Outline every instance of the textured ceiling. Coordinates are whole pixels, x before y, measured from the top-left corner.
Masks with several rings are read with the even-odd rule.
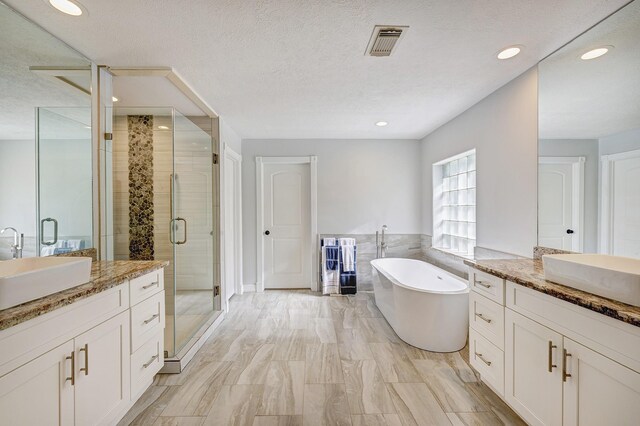
[[[42,0],[9,0],[12,5],[56,35],[99,63],[115,66],[172,66],[244,138],[420,138],[466,109],[623,4],[627,0],[462,0],[458,1],[412,0],[395,1],[367,0],[202,0],[180,1],[154,0],[80,0],[88,11],[87,17],[73,18],[56,12]],[[375,24],[410,25],[394,56],[374,59],[363,55]],[[500,48],[514,44],[526,45],[523,53],[512,60],[498,61],[494,56]],[[379,119],[391,123],[385,129],[373,125]]]
[[[203,112],[165,77],[141,77],[119,76],[113,78],[113,94],[119,101],[113,105],[118,108],[127,107],[161,107],[166,106],[175,108],[184,115],[193,116],[204,116]]]
[[[640,127],[640,2],[636,1],[623,9],[542,62],[539,67],[539,108],[540,138],[549,139],[595,139]],[[607,45],[615,47],[602,57],[586,61],[580,59],[581,55],[590,49]]]

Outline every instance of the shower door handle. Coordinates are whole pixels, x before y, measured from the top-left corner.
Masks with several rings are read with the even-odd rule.
[[[41,244],[44,245],[49,246],[54,245],[57,243],[58,239],[58,222],[56,219],[50,218],[46,218],[41,220],[40,229],[40,237],[42,240]],[[45,222],[53,222],[54,226],[54,237],[53,241],[44,241],[44,230]]]
[[[185,244],[187,241],[187,236],[188,232],[187,227],[187,223],[186,219],[179,217],[176,218],[171,220],[170,223],[170,233],[169,235],[171,244],[175,244],[180,245]],[[177,230],[177,226],[174,224],[178,221],[182,221],[184,224],[184,239],[181,241],[174,241],[173,238],[174,231]]]

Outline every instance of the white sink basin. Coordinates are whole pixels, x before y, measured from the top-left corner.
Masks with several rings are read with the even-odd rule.
[[[0,261],[0,310],[14,306],[74,287],[85,283],[90,280],[92,258],[88,257],[34,257],[4,261]]]
[[[545,279],[557,283],[635,306],[640,306],[640,259],[596,254],[560,254],[556,255],[542,255]]]

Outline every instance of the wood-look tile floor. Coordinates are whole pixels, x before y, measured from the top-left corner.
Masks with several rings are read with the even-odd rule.
[[[480,381],[469,366],[467,349],[455,353],[441,354],[419,350],[401,341],[382,316],[369,293],[346,297],[324,297],[309,291],[269,291],[232,297],[228,316],[180,375],[158,375],[153,384],[122,421],[122,425],[444,425],[483,425],[524,424],[514,412]]]

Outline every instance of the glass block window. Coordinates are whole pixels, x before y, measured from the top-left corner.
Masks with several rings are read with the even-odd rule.
[[[473,255],[476,242],[476,159],[475,150],[448,159],[434,165],[434,246],[454,253],[469,256]]]

